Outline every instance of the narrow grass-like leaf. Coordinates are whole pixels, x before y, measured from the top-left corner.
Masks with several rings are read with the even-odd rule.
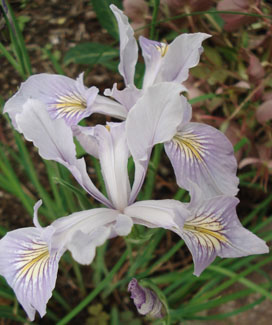
[[[119,38],[118,24],[109,6],[112,2],[116,5],[120,4],[118,3],[114,3],[117,1],[107,0],[91,0],[91,2],[93,6],[93,8],[102,27],[106,29],[111,36],[116,40],[120,39]]]
[[[111,314],[110,325],[118,325],[120,324],[119,321],[118,309],[114,306],[111,309]]]
[[[94,290],[81,301],[75,308],[56,324],[57,325],[64,325],[66,324],[72,319],[83,309],[109,284],[113,277],[118,271],[125,261],[127,257],[128,253],[128,249],[122,255],[121,257],[109,273],[107,277],[106,277],[98,284],[97,285]]]
[[[203,95],[195,97],[195,98],[189,100],[189,103],[192,105],[197,103],[208,99],[212,99],[216,97],[221,97],[218,95],[213,93],[210,93]]]
[[[94,43],[89,42],[87,43],[83,43],[79,44],[72,48],[67,51],[64,57],[64,63],[67,64],[72,63],[70,62],[81,64],[87,64],[92,65],[109,61],[111,61],[119,56],[119,51],[111,46],[106,44]]]
[[[151,199],[152,193],[154,188],[157,171],[157,170],[159,166],[161,155],[163,148],[163,144],[157,144],[154,149],[154,150],[150,164],[152,167],[153,168],[149,168],[147,175],[145,184],[144,188],[144,192],[142,196],[140,194],[140,196],[142,200],[146,200]]]
[[[17,20],[11,7],[7,1],[8,10],[12,21],[12,26],[10,23],[9,25],[9,20],[6,16],[6,22],[9,27],[10,31],[10,33],[14,36],[12,40],[13,40],[13,44],[19,47],[19,49],[21,56],[21,64],[26,74],[26,76],[30,76],[32,73],[31,65],[28,53],[25,44],[23,36],[18,24]]]

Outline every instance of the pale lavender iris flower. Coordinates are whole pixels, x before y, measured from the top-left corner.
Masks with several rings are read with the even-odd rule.
[[[98,95],[98,89],[94,86],[88,89],[83,82],[83,73],[75,80],[65,76],[53,74],[41,73],[29,77],[26,81],[22,83],[17,93],[6,102],[4,112],[8,112],[12,120],[14,126],[16,127],[16,121],[15,116],[19,113],[21,113],[22,108],[28,99],[35,99],[44,103],[52,119],[56,119],[63,118],[69,126],[76,125],[83,119],[94,113],[100,113],[110,115],[123,120],[127,114],[127,110],[115,101],[106,97]]]
[[[120,38],[120,56],[119,73],[123,76],[126,87],[124,90],[118,91],[116,83],[111,90],[106,90],[105,95],[112,97],[129,110],[143,94],[144,90],[153,85],[160,82],[174,82],[180,84],[187,80],[190,69],[198,64],[203,49],[201,45],[204,40],[210,37],[210,35],[203,33],[183,34],[179,36],[170,44],[150,40],[144,37],[140,36],[139,41],[145,63],[145,72],[143,82],[143,89],[137,89],[134,84],[135,68],[138,57],[138,48],[133,29],[130,25],[127,18],[122,11],[112,4],[110,7],[115,16],[118,23]],[[183,85],[182,90],[187,90]]]
[[[146,171],[149,153],[143,148],[143,160],[135,161],[136,170],[132,189],[128,178],[127,165],[130,154],[126,133],[131,124],[126,122],[118,123],[109,123],[106,127],[101,125],[80,132],[81,143],[89,147],[88,151],[99,159],[107,193],[107,198],[95,187],[88,175],[84,159],[77,159],[72,130],[63,119],[51,120],[45,104],[29,98],[20,112],[15,117],[17,129],[38,148],[40,154],[43,158],[56,161],[68,168],[82,187],[91,195],[107,207],[78,212],[58,219],[44,229],[38,224],[37,211],[41,204],[40,200],[34,207],[34,227],[15,230],[8,233],[0,242],[0,274],[4,276],[14,290],[19,301],[26,311],[30,319],[34,319],[36,309],[42,317],[46,311],[46,304],[52,294],[56,279],[59,259],[65,251],[69,250],[76,261],[82,264],[90,264],[95,256],[95,249],[109,238],[119,235],[124,236],[129,234],[134,223],[153,228],[159,227],[171,230],[183,238],[192,253],[195,265],[195,274],[199,275],[213,260],[216,256],[227,257],[234,257],[265,253],[269,250],[263,241],[242,227],[235,212],[235,207],[238,202],[236,198],[224,195],[213,198],[204,198],[196,184],[190,182],[191,204],[185,204],[174,200],[146,201],[134,202],[142,184]],[[179,96],[178,85],[165,83],[150,87],[142,103],[150,100],[160,87],[161,100],[157,95],[154,104],[158,111],[146,110],[146,119],[155,114],[157,127],[164,127],[162,132],[156,133],[156,125],[147,130],[144,123],[141,132],[148,132],[148,148],[155,142],[170,140],[176,132],[183,118],[188,114],[186,107],[181,110],[179,104],[184,100]],[[138,149],[143,146],[142,138],[139,133]],[[135,124],[142,123],[142,120],[135,120]]]
[[[40,200],[34,207],[34,227],[20,229],[7,233],[0,242],[0,274],[4,276],[14,290],[19,301],[26,311],[30,319],[34,319],[36,310],[43,316],[46,310],[46,304],[52,293],[56,279],[59,259],[66,249],[70,250],[74,259],[81,264],[90,264],[95,256],[95,247],[104,243],[106,239],[119,235],[124,236],[130,233],[133,223],[145,223],[141,216],[130,214],[130,210],[126,211],[128,207],[132,208],[134,199],[138,193],[144,177],[145,170],[136,173],[134,182],[135,186],[131,188],[127,170],[128,159],[130,155],[125,136],[125,123],[110,123],[106,126],[98,125],[91,129],[87,129],[82,140],[89,147],[88,151],[92,153],[99,159],[108,197],[107,199],[95,186],[88,175],[84,158],[77,160],[72,128],[62,119],[51,120],[45,104],[37,100],[28,99],[24,105],[20,113],[15,114],[16,128],[30,141],[37,147],[41,156],[45,159],[57,161],[69,169],[81,186],[91,195],[107,207],[78,212],[66,217],[59,218],[46,228],[40,226],[37,219],[37,210],[41,204]],[[176,216],[170,209],[164,207],[148,219],[148,225],[153,228],[160,227],[167,229],[178,229],[179,225],[175,220]]]
[[[140,43],[146,66],[143,85],[143,89],[139,90],[134,85],[135,66],[138,56],[138,49],[132,28],[123,12],[113,5],[110,5],[112,10],[118,22],[120,37],[120,57],[119,72],[124,78],[126,86],[125,90],[119,91],[115,84],[111,91],[107,90],[105,94],[113,97],[125,107],[128,113],[126,123],[128,144],[133,157],[137,164],[145,166],[148,162],[152,148],[156,143],[164,143],[166,152],[173,166],[178,185],[188,190],[190,181],[196,182],[208,197],[220,195],[236,195],[238,191],[237,164],[231,144],[224,134],[212,127],[204,124],[190,122],[192,116],[191,107],[183,96],[180,96],[180,101],[176,103],[176,107],[167,104],[171,99],[173,92],[182,92],[185,88],[180,84],[188,78],[189,69],[198,64],[200,56],[203,50],[201,44],[209,35],[201,33],[179,35],[170,45],[140,37]],[[167,115],[171,116],[171,122]]]

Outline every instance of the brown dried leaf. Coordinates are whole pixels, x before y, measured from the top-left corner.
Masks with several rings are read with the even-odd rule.
[[[248,54],[249,58],[249,63],[248,72],[250,80],[251,81],[255,83],[263,78],[265,74],[263,66],[262,66],[260,61],[256,56],[251,53]]]
[[[272,99],[270,100],[269,100],[260,105],[260,106],[257,110],[256,115],[257,121],[260,123],[264,123],[269,120],[272,119]]]
[[[225,22],[224,26],[224,30],[229,31],[234,31],[240,28],[242,26],[253,22],[257,19],[254,17],[240,15],[222,14],[220,15]],[[228,11],[249,12],[250,6],[250,1],[248,0],[223,0],[218,3],[217,8],[218,11]]]

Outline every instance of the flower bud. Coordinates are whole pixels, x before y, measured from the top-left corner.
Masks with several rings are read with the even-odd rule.
[[[131,296],[138,311],[141,315],[148,315],[154,318],[162,318],[163,316],[161,311],[162,307],[162,304],[155,292],[147,288],[145,288],[139,285],[137,280],[134,277],[130,282],[128,286],[128,291],[131,292]]]

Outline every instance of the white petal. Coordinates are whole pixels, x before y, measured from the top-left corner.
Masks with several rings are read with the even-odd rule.
[[[45,159],[54,160],[62,164],[70,170],[78,182],[88,193],[107,206],[111,207],[111,203],[103,195],[94,185],[88,176],[84,159],[76,159],[76,154],[72,131],[70,127],[62,119],[52,120],[49,116],[44,105],[39,101],[29,99],[24,105],[23,112],[15,117],[20,132],[22,132],[28,141],[32,141],[39,150],[39,154]]]
[[[91,264],[95,256],[96,247],[103,245],[105,241],[109,238],[110,232],[110,228],[102,227],[96,229],[92,232],[87,234],[79,230],[75,232],[71,240],[68,244],[68,248],[71,252],[73,258],[79,263],[85,265]]]
[[[178,127],[182,120],[184,112],[184,108],[181,104],[181,99],[180,95],[181,85],[170,83],[162,83],[148,88],[130,111],[127,118],[126,125],[127,140],[129,148],[134,160],[148,161],[152,148],[155,144],[164,142],[170,140],[176,132]]]
[[[200,56],[203,50],[201,45],[203,41],[212,36],[204,33],[195,33],[193,34],[183,34],[179,36],[170,44],[161,64],[161,70],[158,77],[157,76],[156,82],[167,81],[171,81],[181,83],[185,81],[188,77],[189,69],[195,66],[199,63]]]
[[[90,244],[95,237],[95,233],[98,229],[112,227],[118,215],[118,211],[110,209],[104,208],[98,208],[94,209],[86,210],[71,214],[71,215],[60,218],[54,221],[51,225],[55,230],[55,232],[52,241],[52,247],[59,247],[62,245],[68,247],[76,245],[76,243],[74,240],[74,236],[79,232],[83,233],[91,237]],[[82,239],[85,243],[87,237],[86,236]],[[75,238],[78,238],[77,234]]]
[[[159,227],[162,228],[169,229],[179,234],[181,230],[186,219],[188,218],[189,212],[186,208],[185,205],[178,201],[174,200],[148,200],[146,201],[140,201],[133,204],[125,209],[124,213],[132,218],[135,224],[141,224],[146,226],[150,228],[155,228]]]
[[[163,60],[163,56],[160,50],[161,46],[160,48],[161,43],[154,41],[148,39],[142,36],[139,37],[139,41],[141,48],[145,63],[145,72],[144,77],[143,88],[145,88],[151,86],[154,82],[159,71]]]
[[[122,106],[125,111],[124,117],[120,119],[125,119],[129,110],[130,110],[141,96],[142,96],[143,92],[141,89],[137,89],[134,85],[130,85],[123,89],[124,90],[119,90],[117,89],[117,85],[115,82],[112,89],[106,89],[104,92],[105,95],[113,98],[119,102]]]
[[[110,123],[106,127],[99,125],[95,127],[95,135],[98,142],[99,160],[100,158],[101,169],[106,187],[108,196],[116,209],[123,210],[123,208],[127,206],[131,190],[128,175],[127,166],[129,153],[125,135],[125,127],[124,123]]]
[[[98,113],[117,118],[123,120],[126,118],[127,114],[127,110],[124,106],[109,98],[103,96],[97,95],[96,99],[92,107],[92,113]],[[110,96],[111,96],[117,100],[117,98],[111,94],[109,94],[105,92],[105,95]]]
[[[92,127],[84,127],[76,125],[72,127],[73,133],[73,134],[79,142],[84,150],[89,154],[97,158],[98,158],[98,146],[97,141],[94,134],[96,128]]]
[[[127,85],[134,85],[134,79],[135,67],[138,57],[138,48],[137,43],[134,37],[134,32],[128,21],[128,18],[124,15],[122,11],[118,9],[113,3],[110,7],[114,14],[117,20],[119,28],[120,42],[120,59],[119,70],[120,74],[124,77],[125,83]]]
[[[131,231],[133,224],[133,223],[132,219],[128,216],[123,214],[119,214],[117,217],[116,222],[113,228],[114,231],[120,236],[127,236]]]

